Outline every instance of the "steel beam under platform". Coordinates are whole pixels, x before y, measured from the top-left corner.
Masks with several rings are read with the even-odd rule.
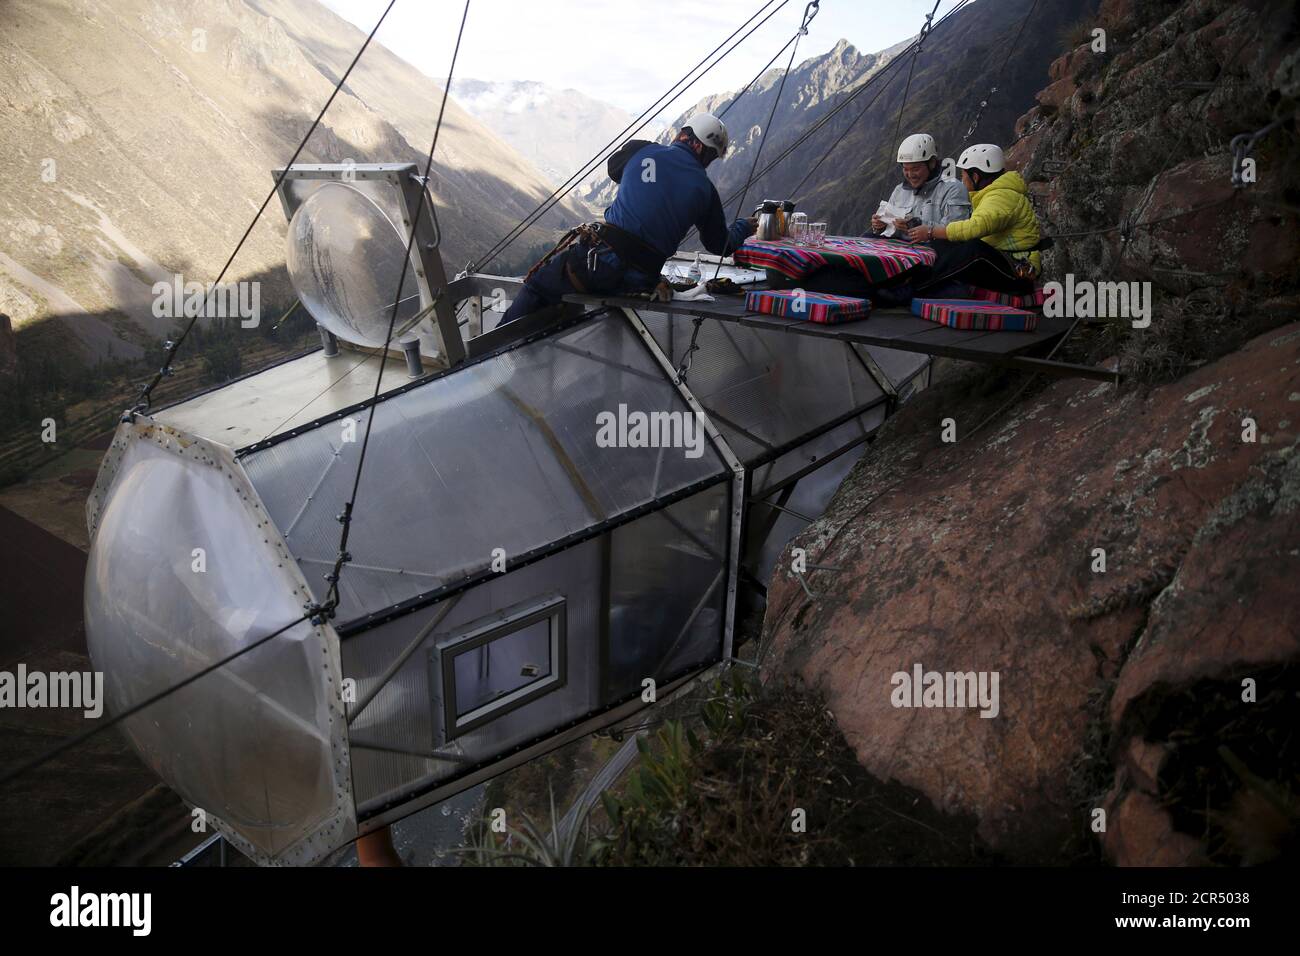
[[[589,307],[608,306],[660,312],[687,317],[703,317],[763,329],[864,344],[1046,374],[1058,377],[1076,377],[1118,383],[1119,372],[1102,367],[1075,364],[1036,357],[1029,353],[1045,351],[1065,334],[1070,324],[1069,319],[1042,317],[1033,332],[958,330],[916,317],[904,309],[878,309],[866,319],[828,325],[746,311],[743,296],[718,297],[712,302],[677,301],[652,303],[644,297],[573,294],[565,296],[565,301]]]

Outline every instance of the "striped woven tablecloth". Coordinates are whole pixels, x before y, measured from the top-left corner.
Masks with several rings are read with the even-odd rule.
[[[935,260],[935,251],[929,247],[896,240],[879,238],[826,236],[825,245],[819,247],[799,246],[789,239],[771,240],[750,239],[734,254],[735,264],[773,270],[791,279],[800,279],[828,266],[838,266],[853,269],[873,282],[880,282],[900,275],[919,265],[931,265]]]

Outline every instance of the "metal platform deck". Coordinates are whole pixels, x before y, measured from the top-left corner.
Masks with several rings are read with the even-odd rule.
[[[992,365],[1024,369],[1058,377],[1078,377],[1113,382],[1118,381],[1118,374],[1110,369],[1043,359],[1031,353],[1045,354],[1069,329],[1069,319],[1042,317],[1034,332],[972,331],[957,330],[916,317],[904,309],[878,309],[866,319],[832,325],[827,325],[746,311],[743,296],[716,297],[714,301],[697,302],[682,300],[654,304],[642,297],[571,294],[564,301],[589,307],[607,306],[726,321],[757,328],[872,345]]]

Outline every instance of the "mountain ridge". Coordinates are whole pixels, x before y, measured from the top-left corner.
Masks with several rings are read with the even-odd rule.
[[[556,186],[565,181],[595,153],[618,136],[634,119],[626,110],[573,88],[558,88],[533,80],[488,81],[466,78],[455,81],[453,92],[459,104],[517,150]],[[605,174],[599,169],[579,183],[579,190],[586,191]],[[659,122],[650,124],[654,134],[662,132],[665,124]]]
[[[272,183],[271,170],[287,162],[363,41],[364,34],[314,0],[51,0],[5,4],[0,10],[0,116],[9,134],[10,160],[0,170],[0,306],[23,337],[37,327],[86,360],[135,359],[169,328],[152,314],[151,282],[176,274],[207,284],[214,279]],[[443,255],[452,274],[508,230],[551,191],[547,181],[522,156],[455,103],[449,99],[430,183],[445,237]],[[424,163],[442,97],[442,87],[377,43],[371,44],[299,157],[299,162],[387,161]],[[285,223],[277,203],[264,211],[226,280],[264,275],[263,303],[290,294],[283,274]],[[565,201],[528,235],[531,242],[544,241],[586,210],[577,201]]]
[[[722,113],[733,140],[727,155],[710,167],[710,175],[725,201],[727,216],[747,214],[762,198],[794,198],[812,218],[827,221],[831,232],[861,233],[879,200],[886,197],[897,180],[895,131],[906,85],[907,97],[898,136],[922,130],[937,137],[942,155],[955,160],[966,129],[986,99],[974,141],[1010,143],[1017,118],[1031,106],[1065,28],[1096,10],[1099,0],[1071,0],[1034,4],[1034,0],[976,0],[936,27],[923,44],[909,85],[906,60],[890,67],[914,42],[914,36],[872,53],[865,53],[843,38],[827,53],[804,59],[791,69],[775,112],[772,108],[784,69],[769,69],[745,92],[714,93],[699,100],[675,119],[670,130],[676,130],[697,109]],[[745,210],[734,202],[750,173],[755,151],[761,149],[760,170],[849,96],[889,68],[889,75],[838,113],[767,175],[760,175],[745,194]],[[606,180],[584,197],[591,205],[605,206],[614,198],[613,184]],[[1018,36],[1017,55],[1008,58],[1005,78],[1000,67],[1010,43]],[[800,182],[824,154],[828,159],[806,181]],[[989,86],[998,86],[998,94],[989,97]],[[770,115],[772,128],[762,135]]]

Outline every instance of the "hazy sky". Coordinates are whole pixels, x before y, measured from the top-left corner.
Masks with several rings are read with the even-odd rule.
[[[535,80],[560,88],[570,87],[638,114],[760,7],[761,0],[472,0],[456,75],[486,80]],[[934,0],[824,0],[798,52],[798,61],[830,50],[841,37],[870,53],[917,34]],[[398,0],[377,36],[384,45],[442,83],[445,79],[464,0]],[[792,0],[665,112],[671,118],[703,95],[743,87],[795,31],[805,8],[805,0]],[[388,0],[322,0],[327,5],[368,34]],[[953,0],[942,0],[937,17],[955,5]],[[785,65],[788,51],[774,65]]]

